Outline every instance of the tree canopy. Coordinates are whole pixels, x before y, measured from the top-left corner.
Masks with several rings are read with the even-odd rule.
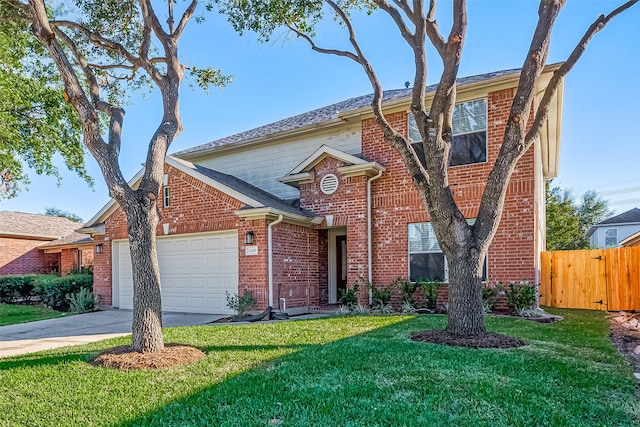
[[[586,233],[590,227],[606,218],[612,214],[608,207],[607,201],[600,198],[595,191],[587,191],[582,196],[580,202],[576,201],[574,194],[569,190],[564,190],[557,186],[552,186],[547,182],[546,192],[547,250],[568,250],[587,249],[590,245]]]
[[[75,222],[82,222],[83,220],[81,217],[75,214],[68,211],[53,207],[47,207],[45,210],[45,215],[49,216],[53,216],[65,218]]]
[[[91,185],[93,180],[88,175],[84,166],[84,156],[86,152],[81,140],[81,127],[79,119],[72,106],[65,101],[61,82],[50,61],[45,55],[44,49],[34,40],[24,22],[3,19],[7,11],[5,4],[0,2],[0,102],[0,198],[14,197],[21,189],[28,185],[29,181],[25,165],[39,174],[52,175],[60,182],[60,176],[54,155],[59,154],[67,167],[76,172]]]

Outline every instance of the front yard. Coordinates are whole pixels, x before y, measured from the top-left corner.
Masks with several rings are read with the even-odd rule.
[[[30,322],[60,317],[66,315],[64,313],[44,307],[23,305],[0,304],[0,326]]]
[[[261,324],[188,327],[165,329],[166,342],[188,344],[199,347],[209,355],[195,364],[154,372],[120,371],[90,366],[86,361],[101,350],[128,342],[125,337],[88,345],[0,360],[0,426],[90,425],[283,426],[397,426],[457,425],[518,426],[543,425],[560,426],[633,425],[640,422],[640,406],[631,369],[615,351],[608,338],[608,325],[602,313],[573,310],[552,310],[565,317],[565,321],[546,325],[518,319],[488,317],[488,329],[527,340],[530,346],[506,350],[469,350],[408,341],[409,333],[444,326],[445,316],[360,316]]]

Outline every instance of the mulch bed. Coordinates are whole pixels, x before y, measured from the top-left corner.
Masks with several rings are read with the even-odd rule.
[[[162,369],[189,364],[207,356],[205,353],[198,349],[190,346],[178,344],[167,344],[162,351],[156,352],[141,353],[131,350],[130,346],[122,346],[111,348],[101,353],[88,362],[95,366],[114,368],[122,370],[149,370]]]
[[[425,330],[427,331],[418,332],[410,335],[409,338],[414,341],[444,345],[449,346],[471,348],[514,348],[528,345],[528,343],[519,339],[501,334],[488,332],[482,337],[472,338],[466,338],[453,336],[443,330]]]
[[[640,372],[640,313],[630,313],[621,312],[617,313],[613,313],[609,316],[610,326],[610,339],[620,354],[626,358],[632,367],[634,372]]]

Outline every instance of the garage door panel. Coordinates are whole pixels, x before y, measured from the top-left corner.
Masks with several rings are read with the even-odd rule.
[[[162,288],[163,310],[168,311],[211,313],[231,313],[226,306],[226,292],[237,293],[238,275],[237,231],[223,233],[218,233],[189,237],[158,238],[157,245]],[[114,242],[118,247],[118,267],[119,307],[124,308],[132,308],[132,274],[128,242]]]

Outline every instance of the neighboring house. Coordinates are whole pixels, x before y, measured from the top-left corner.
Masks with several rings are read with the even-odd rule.
[[[161,217],[157,239],[164,311],[227,312],[225,292],[240,293],[248,289],[257,297],[259,309],[268,305],[294,312],[337,302],[341,290],[361,280],[385,286],[400,277],[448,279],[448,265],[437,243],[424,206],[399,155],[386,143],[370,109],[371,95],[348,100],[176,153],[167,157],[162,195],[157,202]],[[540,253],[545,246],[545,180],[557,174],[562,102],[561,86],[539,139],[517,164],[507,190],[503,218],[487,254],[486,270],[490,281],[537,281]],[[489,172],[498,153],[520,70],[509,70],[459,79],[457,91],[459,103],[454,114],[454,141],[450,173],[451,189],[463,214],[473,222]],[[132,276],[126,220],[113,199],[80,230],[95,237],[94,290],[104,304],[122,308],[132,308]],[[384,106],[389,122],[418,142],[409,109],[411,89],[385,91]],[[548,66],[544,72],[541,92],[557,66]],[[367,286],[360,286],[359,299],[362,304],[368,301]],[[429,87],[427,97],[432,97],[434,87]],[[141,172],[130,183],[139,182]]]
[[[590,247],[603,247],[603,248],[619,246],[622,241],[640,231],[640,209],[634,208],[630,210],[602,221],[590,227],[586,235],[590,238]]]
[[[16,212],[0,211],[0,275],[39,273],[64,272],[74,269],[74,261],[67,258],[67,253],[64,257],[62,252],[48,245],[74,233],[74,230],[80,228],[82,224],[60,217]],[[76,235],[76,236],[90,241],[84,246],[90,249],[84,262],[89,264],[89,258],[93,253],[93,245],[87,235]]]
[[[619,243],[621,247],[625,247],[640,246],[640,231],[637,232],[620,241]]]

